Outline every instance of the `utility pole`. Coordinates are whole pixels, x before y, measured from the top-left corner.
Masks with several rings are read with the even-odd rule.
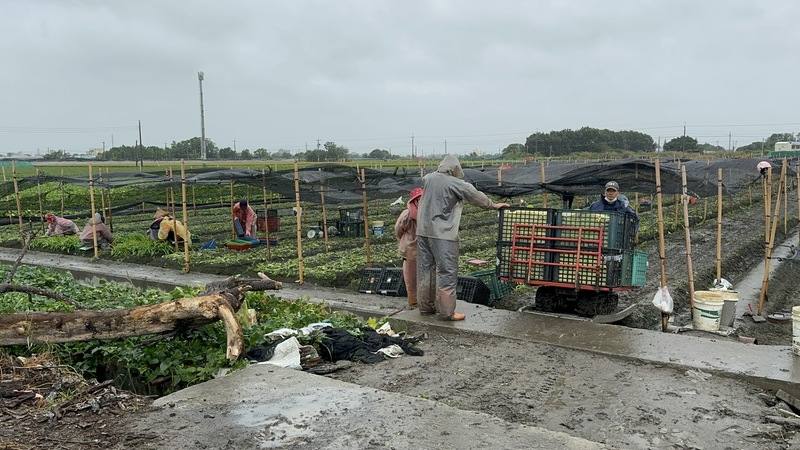
[[[111,137],[111,148],[114,148],[114,135],[112,132]]]
[[[201,140],[200,147],[201,154],[200,156],[203,161],[207,159],[205,134],[204,117],[203,90],[203,86],[204,74],[201,70],[198,74],[199,85],[200,95],[200,105],[201,127]]]
[[[102,141],[102,150],[104,154],[105,152],[105,141]],[[38,148],[37,151],[38,153]]]
[[[445,155],[448,154],[447,141],[445,138],[444,143],[444,151]]]
[[[234,139],[233,142],[233,146],[234,152],[237,152],[236,139]]]
[[[317,143],[316,148],[318,150],[320,150],[320,141],[321,140],[317,139]]]
[[[416,152],[415,148],[414,139],[415,139],[413,134],[412,132],[411,139],[411,154],[412,158],[415,158],[416,156]]]
[[[682,151],[686,152],[685,151],[686,137],[686,124],[684,121],[683,130],[683,134],[682,147]]]
[[[732,145],[732,135],[730,131],[729,134],[729,147],[728,145],[729,151],[731,151],[733,150]]]

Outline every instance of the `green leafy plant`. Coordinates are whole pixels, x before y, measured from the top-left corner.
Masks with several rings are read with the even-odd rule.
[[[115,258],[152,258],[168,254],[174,252],[174,246],[164,241],[154,241],[144,234],[128,234],[122,235],[115,239],[111,252],[111,256]]]

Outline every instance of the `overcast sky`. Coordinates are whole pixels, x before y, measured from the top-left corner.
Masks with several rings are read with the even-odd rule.
[[[68,1],[0,0],[0,152],[60,148],[77,153],[102,144],[135,144],[137,119],[142,121],[144,145],[156,145],[200,135],[197,70],[205,71],[206,133],[217,145],[242,148],[297,149],[331,140],[360,153],[377,147],[408,154],[412,132],[423,152],[443,152],[445,138],[450,152],[462,153],[479,148],[490,153],[512,142],[523,142],[531,132],[586,126],[642,130],[656,138],[681,134],[683,124],[700,140],[727,146],[729,131],[741,146],[774,131],[800,132],[800,2],[794,1],[385,1]]]

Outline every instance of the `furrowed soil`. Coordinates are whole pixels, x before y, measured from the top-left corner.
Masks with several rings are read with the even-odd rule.
[[[358,364],[329,376],[337,379],[388,391],[435,400],[460,409],[483,412],[513,422],[538,426],[607,444],[614,448],[709,448],[732,449],[786,449],[800,444],[798,437],[776,425],[763,423],[765,416],[776,413],[756,396],[763,391],[746,383],[697,372],[690,372],[613,359],[599,355],[483,335],[459,335],[415,328],[408,330],[413,333],[427,331],[429,337],[419,345],[427,353],[422,357],[405,356],[373,365]],[[414,420],[414,417],[402,417],[397,420]]]
[[[738,329],[739,334],[756,338],[759,344],[772,345],[792,345],[792,328],[791,311],[793,306],[800,306],[800,285],[797,278],[800,273],[800,259],[788,259],[782,262],[771,278],[768,291],[768,300],[765,304],[764,313],[767,316],[771,314],[781,312],[788,313],[788,320],[777,322],[768,321],[763,323],[754,323],[749,317],[745,317],[742,324]]]

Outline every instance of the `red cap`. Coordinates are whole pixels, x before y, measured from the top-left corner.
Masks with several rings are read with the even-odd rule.
[[[418,198],[422,197],[423,193],[424,192],[422,188],[416,187],[410,191],[410,197],[409,202],[413,201]]]

